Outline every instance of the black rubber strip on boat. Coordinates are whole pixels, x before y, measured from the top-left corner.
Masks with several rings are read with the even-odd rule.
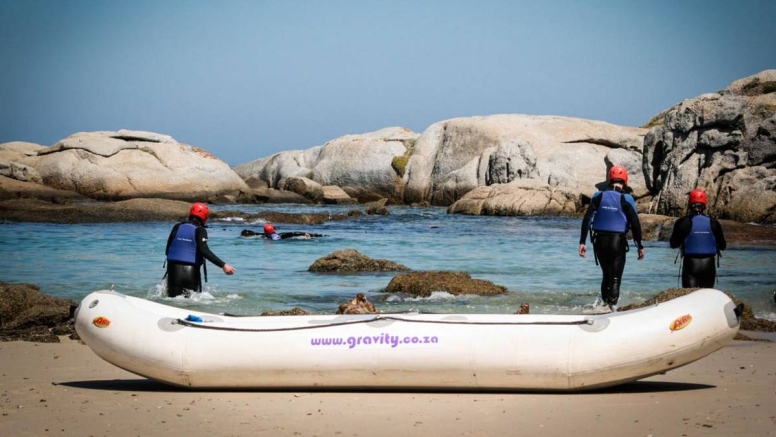
[[[395,317],[376,317],[371,319],[348,322],[343,322],[312,326],[302,326],[283,328],[278,328],[254,329],[207,325],[207,322],[190,322],[180,318],[175,321],[179,324],[190,327],[215,330],[250,332],[273,332],[314,329],[318,329],[343,326],[347,325],[368,323],[385,320],[413,323],[447,324],[462,325],[564,325],[588,325],[594,322],[590,319],[566,322],[480,322],[458,321],[411,320]]]

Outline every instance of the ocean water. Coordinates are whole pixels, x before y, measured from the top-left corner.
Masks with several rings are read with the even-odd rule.
[[[271,310],[284,310],[298,307],[313,313],[330,313],[362,291],[383,312],[414,310],[443,313],[514,313],[522,302],[530,303],[532,313],[555,314],[579,314],[599,310],[601,272],[594,262],[590,243],[588,259],[577,256],[580,219],[549,217],[498,217],[449,215],[444,208],[389,207],[390,216],[364,216],[312,226],[275,224],[278,231],[308,231],[327,235],[318,239],[273,241],[239,236],[243,229],[261,230],[263,221],[247,222],[235,218],[208,222],[209,244],[214,253],[238,270],[230,277],[210,263],[204,292],[190,299],[166,297],[164,290],[164,249],[173,222],[65,225],[32,223],[0,223],[1,281],[37,284],[44,293],[79,301],[91,291],[114,287],[116,291],[180,307],[209,312],[252,315]],[[394,261],[419,271],[441,270],[458,271],[508,287],[509,293],[497,296],[454,296],[440,291],[425,299],[391,295],[381,292],[396,273],[324,274],[307,272],[314,260],[346,247],[355,249],[369,257]],[[776,306],[771,295],[776,288],[776,250],[730,246],[722,255],[717,288],[732,293],[754,308],[756,316],[776,321]],[[621,289],[620,305],[643,302],[664,289],[680,286],[677,251],[669,248],[667,242],[648,241],[646,259],[637,262],[635,247],[629,252]],[[215,206],[215,210],[268,211],[343,214],[355,207],[351,206],[254,205]]]

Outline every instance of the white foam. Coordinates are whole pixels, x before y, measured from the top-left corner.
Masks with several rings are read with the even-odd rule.
[[[241,217],[225,217],[221,218],[215,219],[215,221],[222,222],[245,222],[245,219]]]
[[[391,295],[385,300],[389,302],[418,302],[423,301],[427,302],[429,301],[433,302],[462,300],[468,297],[477,296],[475,295],[454,295],[450,293],[442,291],[436,291],[431,293],[431,295],[427,297],[419,297],[394,294]]]
[[[216,287],[205,287],[202,292],[196,292],[189,290],[184,290],[185,294],[174,297],[167,296],[167,284],[166,279],[163,279],[149,290],[147,297],[152,300],[164,300],[179,303],[186,305],[190,304],[215,305],[243,299],[239,294],[227,292],[224,294],[218,291]]]

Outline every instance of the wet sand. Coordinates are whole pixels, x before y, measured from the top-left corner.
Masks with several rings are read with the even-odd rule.
[[[663,375],[601,391],[571,394],[446,392],[302,391],[187,391],[163,385],[126,372],[100,359],[86,345],[64,338],[60,344],[17,342],[0,343],[0,435],[5,436],[237,436],[492,436],[504,435],[579,436],[776,436],[776,342],[737,341],[696,362]],[[774,334],[746,332],[748,336],[774,339]]]

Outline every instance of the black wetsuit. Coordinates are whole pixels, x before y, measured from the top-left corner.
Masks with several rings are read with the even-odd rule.
[[[209,248],[207,244],[208,237],[206,228],[202,224],[201,220],[197,217],[190,217],[187,222],[197,226],[195,233],[195,240],[198,253],[202,255],[203,261],[198,264],[176,262],[167,260],[167,292],[169,297],[175,297],[185,293],[184,289],[196,292],[201,292],[202,285],[200,270],[205,258],[220,268],[224,268],[225,262],[218,258]],[[183,223],[179,223],[174,226],[168,238],[165,254],[168,254],[170,246],[178,231],[179,226]]]
[[[627,233],[609,232],[599,232],[591,233],[591,241],[594,247],[594,255],[601,268],[603,275],[601,286],[602,299],[606,305],[616,305],[619,299],[620,287],[628,250]],[[637,212],[633,206],[629,203],[624,195],[620,199],[620,207],[626,218],[635,243],[639,249],[643,248],[642,243],[642,231]],[[594,196],[586,212],[581,226],[580,245],[585,244],[589,229],[591,218],[600,206],[602,196]]]
[[[241,233],[241,236],[246,237],[260,237],[268,239],[276,240],[280,240],[295,237],[323,237],[323,234],[311,233],[298,231],[288,232],[284,232],[267,235],[263,233],[253,231],[248,229],[244,229]]]
[[[685,254],[683,249],[682,278],[682,287],[687,288],[701,287],[708,288],[714,287],[716,278],[716,254],[695,255]],[[685,242],[692,229],[692,220],[693,214],[680,218],[675,222],[670,240],[670,248],[683,248]],[[711,229],[716,245],[717,252],[726,249],[726,242],[721,225],[715,218],[709,216]]]

